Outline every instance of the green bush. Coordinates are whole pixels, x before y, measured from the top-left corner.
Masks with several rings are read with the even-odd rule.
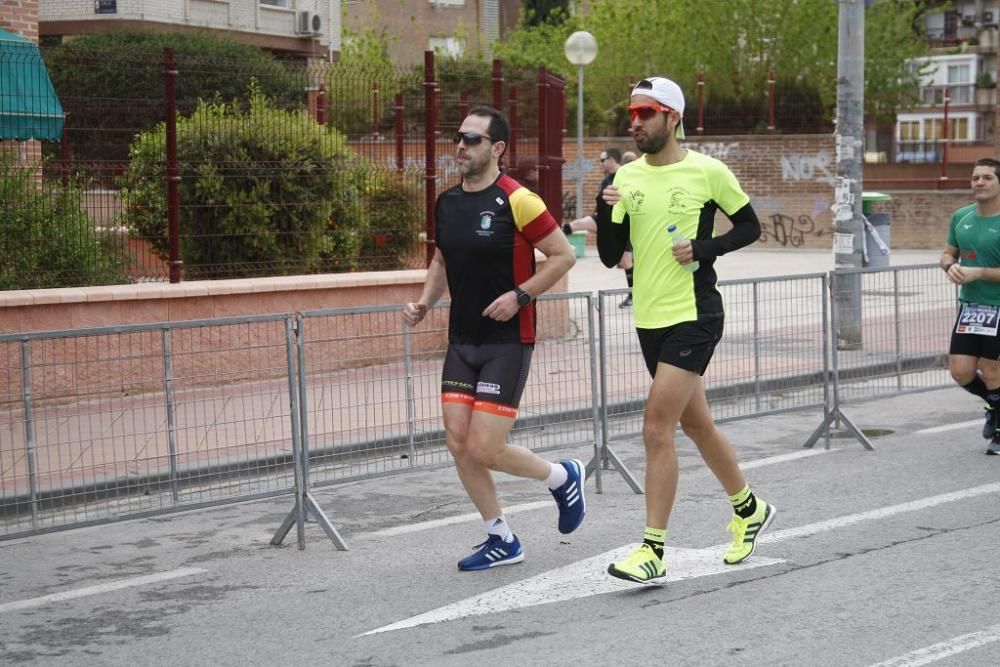
[[[201,100],[246,102],[249,82],[255,79],[263,93],[285,108],[304,107],[307,78],[302,67],[284,63],[267,52],[212,33],[185,33],[112,31],[84,35],[44,51],[44,58],[56,91],[68,115],[67,132],[74,159],[124,161],[135,133],[150,129],[165,118],[164,95],[163,49],[173,47],[177,65],[176,92],[178,113],[190,114]]]
[[[65,187],[39,183],[35,169],[13,164],[11,159],[0,156],[0,199],[4,207],[3,223],[0,227],[0,290],[27,289],[126,283],[127,254],[118,236],[104,237],[95,231],[93,224],[83,209],[83,191],[74,184]]]
[[[407,182],[404,176],[388,172],[370,171],[358,174],[364,185],[364,192],[362,218],[365,222],[366,229],[363,235],[359,258],[359,268],[363,270],[392,270],[412,267],[418,252],[417,244],[424,215],[420,190]],[[422,258],[418,266],[423,266]]]
[[[368,242],[369,217],[388,214],[377,202],[391,200],[391,205],[403,215],[403,201],[419,202],[419,194],[401,191],[394,179],[384,177],[346,148],[342,134],[318,125],[304,112],[278,110],[259,90],[251,90],[249,111],[234,105],[202,104],[192,116],[177,120],[177,147],[181,173],[180,249],[186,278],[222,278],[353,270],[359,267],[359,257]],[[166,189],[164,185],[165,127],[138,135],[131,151],[131,162],[123,193],[125,226],[148,240],[160,258],[168,258]],[[386,225],[388,244],[382,243],[381,253],[387,264],[405,263],[394,254],[406,252],[417,234],[420,216],[407,215],[397,226],[412,225],[412,233]]]

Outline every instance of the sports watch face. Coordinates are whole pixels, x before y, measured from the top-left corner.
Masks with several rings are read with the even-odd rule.
[[[529,305],[531,302],[531,295],[518,287],[516,290],[518,304],[522,307]]]

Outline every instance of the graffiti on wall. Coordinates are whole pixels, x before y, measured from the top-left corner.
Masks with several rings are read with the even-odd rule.
[[[773,244],[783,247],[802,247],[808,239],[818,239],[832,234],[832,230],[826,225],[818,225],[813,219],[811,215],[803,214],[796,216],[787,215],[782,213],[775,213],[767,220],[761,222],[762,232],[760,239],[761,243]]]
[[[781,158],[782,179],[787,182],[792,181],[797,182],[806,181],[834,185],[836,178],[831,168],[833,164],[831,155],[824,150],[811,155],[799,154],[793,154]]]
[[[729,159],[735,156],[739,153],[739,142],[701,142],[697,144],[696,151],[722,161]]]

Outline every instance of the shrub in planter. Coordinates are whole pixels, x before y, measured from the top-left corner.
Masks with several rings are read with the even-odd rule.
[[[354,160],[338,132],[317,125],[304,111],[280,111],[253,85],[248,111],[234,105],[202,103],[190,117],[177,119],[177,150],[182,173],[179,189],[182,206],[180,213],[181,256],[186,278],[224,278],[311,272],[354,267],[361,242],[353,214],[360,193],[350,174]],[[138,135],[131,149],[131,162],[123,193],[126,227],[148,240],[162,258],[168,257],[166,188],[164,184],[165,127]]]
[[[83,209],[83,190],[75,185],[65,186],[39,183],[34,169],[12,164],[12,160],[0,156],[0,199],[3,203],[3,223],[0,227],[0,290],[28,289],[128,283],[125,271],[128,257],[118,235],[100,235]]]

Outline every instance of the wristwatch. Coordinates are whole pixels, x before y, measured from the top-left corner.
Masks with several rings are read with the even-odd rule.
[[[514,290],[517,298],[517,302],[520,307],[524,307],[529,305],[532,302],[533,298],[530,294],[518,286]]]

